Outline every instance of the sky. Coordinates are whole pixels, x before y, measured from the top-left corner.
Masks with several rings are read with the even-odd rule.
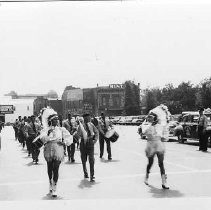
[[[152,87],[162,87],[166,84],[171,83],[176,86],[183,81],[190,81],[194,84],[199,84],[203,79],[211,77],[211,2],[203,0],[176,0],[142,0],[138,1],[108,1],[92,2],[84,1],[80,2],[0,3],[0,96],[14,89],[18,94],[37,93],[46,93],[53,88],[60,96],[67,85],[83,88],[96,87],[96,85],[120,84],[127,80],[133,80],[143,88]]]

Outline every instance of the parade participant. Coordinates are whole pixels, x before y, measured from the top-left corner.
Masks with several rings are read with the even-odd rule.
[[[204,110],[202,107],[199,111],[199,117],[197,130],[199,139],[199,151],[201,151],[206,152],[207,150],[208,142],[208,138],[206,134],[206,130],[208,121],[207,122],[207,117],[203,114]]]
[[[70,113],[68,113],[68,119],[64,120],[62,124],[62,126],[66,128],[70,133],[72,135],[73,135],[77,132],[77,128],[76,123],[75,123],[72,121],[72,117]],[[71,162],[75,162],[74,156],[75,152],[75,144],[78,142],[73,141],[70,146],[67,146],[68,158],[69,162],[71,159]]]
[[[15,133],[15,140],[19,139],[18,138],[18,120],[17,118],[13,124],[13,128]]]
[[[98,123],[99,137],[100,153],[100,158],[102,158],[104,153],[104,143],[105,141],[107,146],[108,160],[112,160],[111,150],[110,141],[110,140],[105,137],[105,135],[111,125],[111,124],[108,118],[106,118],[104,113],[101,113],[101,116]]]
[[[99,137],[99,134],[97,129],[90,121],[90,115],[88,114],[83,114],[84,122],[80,122],[82,121],[78,120],[79,125],[77,133],[81,138],[80,145],[81,158],[83,169],[84,174],[84,178],[89,178],[86,166],[87,158],[89,158],[90,170],[90,181],[93,182],[95,181],[94,172],[94,161],[95,163],[94,154],[94,145],[97,141]]]
[[[58,126],[63,127],[63,119],[62,115],[58,115]],[[64,154],[66,157],[66,146],[64,143]]]
[[[24,149],[25,146],[26,138],[25,126],[25,122],[24,119],[22,119],[19,127],[19,141]]]
[[[33,114],[30,119],[31,121],[28,123],[27,123],[25,128],[26,132],[28,148],[28,151],[29,157],[31,153],[32,155],[33,162],[38,163],[39,159],[38,159],[40,151],[39,148],[38,148],[33,144],[32,143],[33,141],[40,133],[41,128],[39,124],[35,122],[36,117]]]
[[[28,157],[29,156],[31,155],[30,146],[28,142],[28,137],[27,130],[27,126],[30,126],[31,121],[31,117],[30,115],[27,119],[27,122],[25,124],[25,129],[26,141],[26,145],[28,153]]]
[[[170,114],[167,107],[163,105],[160,105],[149,112],[148,118],[148,122],[150,122],[150,125],[142,132],[146,135],[147,139],[147,145],[145,150],[147,158],[148,158],[148,164],[146,169],[145,184],[148,185],[149,173],[154,161],[154,156],[156,155],[158,159],[158,164],[159,164],[162,181],[162,188],[165,189],[169,189],[166,182],[167,177],[165,172],[164,163],[164,157],[165,149],[163,141],[167,138],[168,138],[168,136],[166,132],[166,127],[168,127],[168,122],[170,115]]]
[[[61,163],[61,162],[64,158],[64,143],[68,146],[72,143],[73,139],[69,132],[63,127],[59,127],[58,124],[58,116],[56,112],[52,109],[50,108],[45,108],[42,112],[42,125],[43,129],[41,130],[41,134],[36,138],[40,138],[44,144],[44,157],[47,162],[47,166],[49,179],[49,194],[56,198],[57,194],[56,191],[57,187],[57,183],[59,175],[59,167]],[[63,143],[62,141],[63,138]]]
[[[20,117],[22,116],[18,116],[17,128],[18,132],[17,135],[18,133],[18,140],[20,144],[21,142],[21,134],[20,130],[22,118]]]

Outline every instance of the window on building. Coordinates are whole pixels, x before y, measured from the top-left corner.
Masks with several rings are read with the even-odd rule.
[[[102,99],[102,105],[105,106],[106,106],[106,96],[103,96]]]

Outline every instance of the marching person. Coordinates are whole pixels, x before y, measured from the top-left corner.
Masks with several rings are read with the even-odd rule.
[[[57,185],[59,174],[59,169],[60,165],[64,158],[64,143],[68,146],[72,143],[73,139],[73,138],[67,130],[63,127],[59,127],[58,124],[58,116],[56,112],[52,109],[51,108],[47,108],[43,111],[42,116],[42,122],[43,130],[41,131],[40,138],[43,142],[45,146],[44,147],[44,157],[47,162],[47,166],[49,179],[49,194],[56,198],[57,194],[56,191],[57,189]]]
[[[207,122],[207,117],[203,114],[204,110],[202,107],[199,111],[199,117],[197,131],[198,131],[199,143],[199,151],[207,152],[205,151],[207,151],[208,143],[208,138],[206,132],[207,125],[208,121]]]
[[[70,113],[68,113],[68,119],[64,120],[62,124],[62,126],[66,128],[70,133],[72,135],[76,134],[77,130],[77,128],[76,123],[72,122],[72,117]],[[70,146],[67,146],[68,158],[69,162],[71,160],[72,163],[75,162],[74,156],[75,152],[75,144],[77,143],[74,139]]]
[[[107,146],[108,160],[112,160],[111,149],[110,140],[105,137],[105,135],[111,125],[110,120],[106,118],[104,113],[101,113],[101,116],[98,123],[99,137],[100,153],[100,158],[102,158],[104,153],[104,143],[105,141]]]
[[[17,118],[13,124],[13,128],[15,132],[15,140],[19,139],[18,138],[18,122],[19,122]]]
[[[23,149],[25,147],[26,137],[25,127],[25,123],[24,119],[22,119],[20,124],[19,127],[19,141],[22,145]]]
[[[97,128],[89,121],[91,121],[90,114],[83,114],[84,122],[78,121],[79,125],[77,133],[81,138],[80,146],[81,158],[83,167],[84,177],[85,178],[89,178],[89,177],[86,166],[87,158],[89,158],[90,172],[90,182],[94,182],[95,181],[94,172],[94,161],[95,163],[94,154],[94,145],[97,141],[99,137],[99,134]]]
[[[31,153],[32,155],[33,162],[38,163],[39,159],[38,159],[40,151],[39,148],[38,148],[32,143],[33,141],[40,133],[41,128],[39,124],[35,122],[36,117],[33,114],[30,119],[31,119],[31,122],[27,123],[27,125],[25,126],[27,141],[26,139],[28,146],[28,152],[29,156]]]
[[[21,137],[21,129],[20,131],[21,123],[22,119],[21,116],[18,116],[18,120],[17,125],[18,134],[16,135],[18,135],[18,139],[19,143],[21,143],[21,139],[20,141]]]
[[[163,124],[159,122],[158,115],[152,112],[150,112],[147,118],[149,123],[150,123],[149,127],[144,131],[145,136],[146,134],[147,140],[147,145],[145,151],[146,155],[148,159],[148,163],[146,169],[146,174],[145,179],[144,181],[146,185],[148,185],[149,173],[154,161],[154,156],[156,155],[158,159],[158,164],[160,168],[161,177],[162,181],[162,188],[165,189],[169,189],[169,188],[166,181],[167,177],[165,171],[164,165],[164,161],[165,147],[163,142],[164,138],[163,137],[163,133],[165,130],[165,126],[161,125]],[[164,114],[162,115],[165,117],[166,117]]]

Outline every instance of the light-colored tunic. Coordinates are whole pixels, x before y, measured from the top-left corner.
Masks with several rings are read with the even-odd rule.
[[[50,127],[49,130],[52,129],[52,130],[48,136],[48,131],[42,131],[41,138],[45,145],[44,148],[44,157],[46,161],[57,160],[62,161],[64,158],[64,149],[63,142],[68,146],[72,143],[73,139],[72,135],[63,127],[61,127],[55,126],[57,127]]]
[[[157,153],[163,153],[165,152],[165,148],[164,144],[161,140],[161,132],[160,129],[162,128],[158,126],[160,125],[154,125],[156,126],[149,125],[149,127],[145,130],[144,134],[147,136],[147,143],[145,151],[147,157],[150,157],[156,154]]]

